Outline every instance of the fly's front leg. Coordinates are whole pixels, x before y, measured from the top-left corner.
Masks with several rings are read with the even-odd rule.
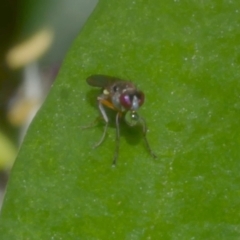
[[[146,123],[144,119],[144,118],[141,117],[140,119],[143,129],[143,135],[146,146],[149,152],[152,156],[152,157],[156,158],[157,157],[152,150],[146,136],[147,132],[147,128]]]
[[[99,97],[98,100],[98,106],[101,114],[105,122],[105,125],[103,134],[101,138],[98,143],[95,144],[94,147],[95,148],[99,146],[104,141],[106,134],[108,126],[109,120],[106,114],[104,107],[102,103],[102,99],[103,101],[102,97]]]

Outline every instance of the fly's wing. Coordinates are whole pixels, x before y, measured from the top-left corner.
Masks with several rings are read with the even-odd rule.
[[[89,76],[86,80],[89,85],[94,87],[107,88],[107,87],[115,82],[120,80],[120,79],[113,77],[105,75],[93,75]]]

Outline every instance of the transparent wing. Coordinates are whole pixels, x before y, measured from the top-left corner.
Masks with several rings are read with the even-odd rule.
[[[89,76],[86,80],[89,85],[95,87],[105,88],[114,83],[115,82],[120,81],[120,79],[118,79],[118,78],[105,75],[92,75],[90,76]]]

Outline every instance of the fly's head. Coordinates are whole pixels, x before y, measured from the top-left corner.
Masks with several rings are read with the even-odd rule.
[[[110,92],[112,102],[114,106],[122,112],[133,111],[133,112],[137,110],[144,102],[144,94],[143,92],[138,90],[133,83],[129,82],[126,82],[120,81],[115,83],[114,83],[108,91]]]

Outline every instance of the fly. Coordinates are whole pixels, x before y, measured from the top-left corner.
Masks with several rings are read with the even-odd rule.
[[[143,133],[144,140],[147,148],[150,154],[155,158],[156,156],[153,152],[150,146],[146,136],[147,131],[147,127],[144,118],[140,117],[137,112],[138,108],[142,106],[144,102],[145,97],[143,92],[137,89],[135,85],[132,82],[123,80],[118,78],[104,75],[93,75],[85,79],[90,86],[102,88],[101,94],[97,97],[98,105],[101,115],[105,122],[104,132],[99,142],[94,146],[97,147],[103,142],[108,128],[109,123],[109,119],[105,110],[105,107],[113,110],[117,112],[115,120],[116,126],[116,144],[115,151],[113,159],[113,165],[115,165],[118,157],[119,151],[120,137],[119,120],[122,116],[130,127],[138,125],[136,124],[141,124]]]

